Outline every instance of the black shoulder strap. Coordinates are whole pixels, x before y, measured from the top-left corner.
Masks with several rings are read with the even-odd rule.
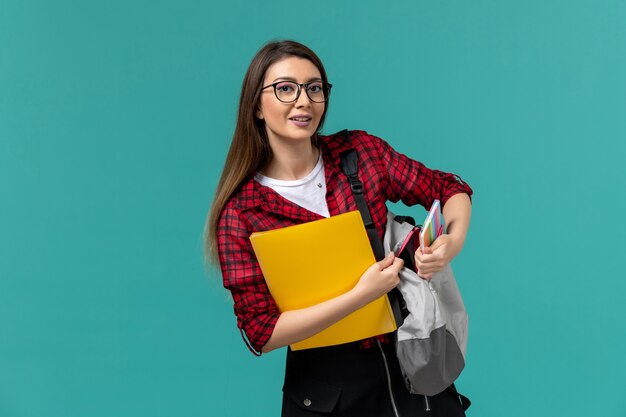
[[[358,153],[354,148],[341,153],[341,168],[348,178],[356,203],[363,220],[376,260],[379,261],[385,257],[384,248],[371,217],[367,203],[363,195],[363,184],[358,177]],[[394,288],[388,294],[396,322],[398,328],[402,324],[404,315],[403,310],[404,301],[398,289]],[[348,131],[344,130],[339,133],[349,141],[350,139]]]
[[[356,150],[352,149],[341,153],[341,168],[348,178],[353,195],[358,208],[363,220],[374,254],[377,261],[382,260],[385,256],[383,246],[374,224],[366,201],[363,195],[363,184],[358,177],[358,155]]]
[[[363,223],[371,244],[377,261],[379,261],[385,257],[385,251],[373,221],[367,202],[363,196],[363,184],[359,178],[358,174],[359,170],[359,157],[355,149],[351,149],[341,154],[341,170],[345,173],[348,178],[354,199],[363,219]]]

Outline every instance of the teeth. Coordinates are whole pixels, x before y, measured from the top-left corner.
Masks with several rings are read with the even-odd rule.
[[[292,120],[299,121],[303,122],[308,121],[311,119],[309,118],[292,118]]]

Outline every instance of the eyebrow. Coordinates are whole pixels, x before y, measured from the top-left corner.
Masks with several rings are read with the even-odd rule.
[[[272,83],[274,83],[278,81],[290,81],[298,83],[297,82],[297,80],[295,78],[291,77],[282,76],[274,79]],[[305,82],[307,83],[315,81],[323,81],[321,77],[311,77]]]

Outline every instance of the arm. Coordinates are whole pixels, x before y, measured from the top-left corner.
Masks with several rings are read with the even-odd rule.
[[[351,290],[330,300],[305,308],[281,313],[271,336],[262,349],[264,353],[303,340],[316,334],[353,312],[385,294],[399,284],[398,274],[403,265],[403,261],[390,253],[386,258],[374,264],[363,274],[355,287]]]
[[[422,278],[430,279],[434,273],[442,269],[461,251],[469,225],[471,213],[471,199],[472,189],[457,176],[450,173],[429,169],[421,163],[410,158],[396,151],[382,139],[366,135],[362,132],[357,134],[365,141],[371,141],[372,146],[365,146],[366,151],[375,148],[378,156],[371,159],[384,161],[384,170],[380,177],[378,189],[385,193],[386,198],[395,202],[399,200],[408,205],[420,204],[428,209],[436,198],[442,202],[444,217],[448,225],[448,234],[440,237],[427,249],[425,255],[418,250],[415,255],[416,264]]]
[[[419,204],[429,210],[434,200],[439,198],[444,208],[450,198],[459,193],[464,193],[471,197],[472,189],[455,174],[436,170],[430,169],[423,164],[396,151],[385,141],[374,136],[368,135],[364,132],[357,132],[356,136],[361,142],[360,161],[376,161],[369,164],[371,168],[367,171],[368,167],[367,162],[363,162],[365,167],[364,171],[368,176],[366,191],[373,191],[375,198],[379,193],[382,198],[395,202],[401,201],[408,206]],[[446,218],[449,224],[451,219]]]
[[[465,239],[469,226],[471,214],[471,204],[469,196],[464,193],[460,193],[454,195],[448,199],[443,208],[443,212],[444,218],[448,224],[448,233],[437,238],[430,247],[425,248],[423,255],[420,249],[416,250],[415,257],[416,265],[419,272],[419,276],[427,280],[431,279],[435,272],[440,271],[456,257],[463,247]]]

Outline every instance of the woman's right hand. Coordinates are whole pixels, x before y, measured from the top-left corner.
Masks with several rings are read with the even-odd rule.
[[[369,267],[363,274],[354,289],[359,295],[365,305],[387,293],[399,284],[399,273],[405,262],[401,258],[395,257],[394,253],[390,252],[385,258]]]

